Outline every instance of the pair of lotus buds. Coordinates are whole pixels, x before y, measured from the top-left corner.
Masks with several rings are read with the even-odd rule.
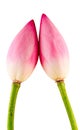
[[[36,65],[38,60],[38,55],[40,58],[40,60],[41,64],[48,76],[57,82],[57,85],[61,94],[68,116],[71,124],[72,130],[78,130],[78,129],[74,114],[72,109],[66,92],[64,80],[68,72],[69,68],[69,54],[68,49],[64,40],[62,36],[55,26],[48,17],[44,14],[42,14],[40,25],[39,38],[38,38],[36,29],[34,21],[32,20],[25,25],[21,31],[17,34],[12,43],[9,49],[7,57],[7,66],[9,74],[13,82],[12,87],[11,97],[10,100],[8,116],[8,130],[14,130],[14,112],[17,94],[20,87],[20,83],[26,80],[30,75],[34,69]]]
[[[55,26],[48,17],[44,14],[42,14],[40,25],[39,38],[38,38],[36,29],[35,25],[34,20],[32,20],[25,25],[21,31],[17,34],[12,43],[8,51],[7,60],[7,66],[9,74],[13,82],[18,82],[20,83],[26,80],[30,75],[34,69],[36,65],[38,60],[38,55],[40,58],[40,60],[41,64],[48,76],[56,81],[59,81],[64,80],[64,79],[66,76],[69,69],[69,54],[68,49],[64,40],[62,36]]]

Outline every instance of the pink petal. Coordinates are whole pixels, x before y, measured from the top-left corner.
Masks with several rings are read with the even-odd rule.
[[[42,65],[44,69],[48,75],[50,77],[55,80],[62,80],[66,77],[69,67],[69,54],[68,49],[64,40],[60,33],[54,25],[50,20],[44,13],[41,18],[40,29],[40,36],[39,40],[40,44],[40,60]]]
[[[21,82],[27,79],[27,77],[29,77],[33,70],[37,62],[38,58],[38,42],[36,30],[35,25],[33,20],[29,21],[31,22],[27,22],[29,23],[25,25],[21,31],[17,34],[12,43],[9,49],[7,57],[7,63],[8,71],[10,75],[12,80],[15,81],[19,81]]]

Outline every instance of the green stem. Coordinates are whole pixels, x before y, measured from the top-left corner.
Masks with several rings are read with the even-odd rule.
[[[13,81],[12,85],[12,89],[10,99],[9,105],[8,116],[7,129],[8,130],[14,130],[14,118],[15,108],[17,96],[20,86],[20,83],[14,83]]]
[[[72,129],[73,130],[78,130],[78,129],[75,117],[72,109],[70,103],[66,92],[65,85],[64,81],[61,81],[57,82],[58,87],[62,98],[67,112],[70,122]]]

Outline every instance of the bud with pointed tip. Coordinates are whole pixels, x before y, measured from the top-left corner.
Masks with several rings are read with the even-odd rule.
[[[22,82],[28,78],[32,72],[37,62],[38,58],[38,42],[36,30],[35,25],[33,20],[32,20],[26,24],[21,31],[17,34],[12,43],[9,49],[7,56],[7,66],[9,74],[11,78],[14,82]]]
[[[69,66],[69,54],[68,49],[65,42],[63,38],[55,26],[45,14],[43,14],[41,18],[40,29],[40,36],[39,40],[40,46],[40,59],[42,66],[49,77],[50,77],[56,81],[64,80],[64,79],[66,76],[68,72]]]

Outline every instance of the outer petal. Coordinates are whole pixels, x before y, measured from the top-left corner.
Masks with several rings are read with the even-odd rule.
[[[33,70],[37,62],[38,58],[38,42],[36,30],[35,25],[33,20],[32,20],[27,24],[26,24],[22,30],[17,34],[12,43],[9,49],[7,57],[7,65],[8,71],[10,76],[13,81],[17,81],[21,82],[25,80],[29,77]]]
[[[41,19],[40,28],[40,40],[39,38],[40,46],[40,60],[42,65],[44,69],[48,75],[48,76],[57,81],[59,80],[63,80],[66,76],[69,68],[69,54],[68,49],[65,42],[63,38],[57,29],[47,16],[44,14],[43,14]]]

